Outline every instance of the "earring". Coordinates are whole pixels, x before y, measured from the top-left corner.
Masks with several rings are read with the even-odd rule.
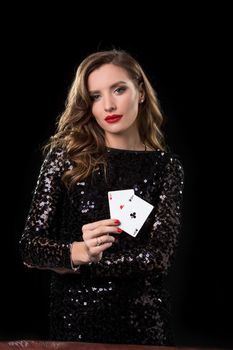
[[[140,103],[143,103],[144,101],[144,99],[142,99],[141,98]]]

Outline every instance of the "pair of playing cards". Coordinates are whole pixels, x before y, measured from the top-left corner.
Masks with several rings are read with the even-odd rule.
[[[127,189],[129,190],[108,191],[108,199],[110,211],[110,217],[113,218],[119,219],[121,223],[119,226],[120,228],[135,238],[141,228],[154,207],[154,206],[149,203],[138,196],[134,194],[134,189]]]

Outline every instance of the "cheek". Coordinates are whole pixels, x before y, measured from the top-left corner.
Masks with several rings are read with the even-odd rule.
[[[136,96],[131,96],[130,98],[125,101],[125,108],[130,112],[133,114],[137,114],[138,110],[138,98],[137,100]]]
[[[137,109],[138,104],[138,100],[137,93],[135,92],[125,96],[124,102],[125,106],[131,109],[135,110],[136,107]]]

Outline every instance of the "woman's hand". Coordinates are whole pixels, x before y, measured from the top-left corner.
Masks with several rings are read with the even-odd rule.
[[[122,230],[116,226],[120,225],[120,221],[115,219],[109,219],[105,220],[102,220],[83,225],[82,227],[83,237],[83,242],[73,242],[71,248],[71,258],[74,266],[75,265],[87,264],[91,262],[97,262],[101,260],[104,249],[105,250],[112,246],[116,239],[110,234],[118,234],[122,232]],[[35,268],[43,270],[51,270],[55,272],[60,274],[71,273],[79,273],[70,268],[59,268],[43,267],[33,266],[25,262],[23,264],[29,268]]]
[[[108,219],[106,220],[102,220],[83,225],[82,228],[83,238],[83,242],[74,242],[72,246],[71,256],[72,260],[75,265],[88,263],[93,262],[97,262],[101,260],[103,252],[107,249],[112,246],[116,239],[110,234],[112,233],[117,234],[123,231],[117,227],[120,223],[119,220],[113,219]]]

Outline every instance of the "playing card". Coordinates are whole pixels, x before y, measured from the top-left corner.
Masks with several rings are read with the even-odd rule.
[[[122,211],[125,207],[125,205],[133,194],[134,194],[134,189],[126,189],[128,190],[123,190],[109,191],[108,194],[108,199],[110,212],[110,216],[111,218],[115,218],[120,220],[120,218]]]
[[[132,236],[135,237],[139,232],[144,223],[151,212],[153,210],[154,206],[149,203],[141,198],[134,194],[132,194],[126,203],[122,211],[121,210],[121,215],[118,217],[121,223],[120,228]]]

